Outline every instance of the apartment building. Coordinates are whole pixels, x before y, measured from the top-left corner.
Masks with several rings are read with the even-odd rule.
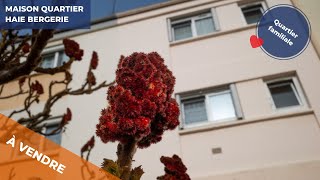
[[[64,59],[62,39],[66,37],[76,40],[86,52],[83,62],[74,64],[70,72],[77,74],[72,86],[81,86],[86,76],[87,68],[92,51],[97,51],[100,58],[98,69],[95,73],[98,80],[114,81],[116,68],[120,55],[129,55],[133,52],[148,52],[157,51],[164,59],[176,77],[175,96],[181,107],[181,126],[175,130],[165,133],[163,140],[147,149],[139,149],[135,156],[134,166],[142,165],[145,173],[142,179],[149,180],[163,174],[163,166],[158,159],[163,155],[170,156],[177,154],[181,157],[188,168],[188,172],[192,179],[199,180],[303,180],[320,180],[320,86],[316,80],[320,75],[320,61],[312,42],[301,55],[291,60],[277,60],[270,57],[259,48],[252,49],[248,38],[256,33],[256,23],[266,9],[278,4],[292,4],[291,0],[172,0],[120,13],[95,22],[89,30],[77,30],[58,33],[45,51],[43,67],[53,67],[61,65]],[[73,121],[67,126],[67,132],[50,138],[78,155],[81,147],[95,132],[95,126],[98,122],[100,110],[107,106],[105,89],[87,96],[65,98],[58,103],[53,114],[63,114],[67,106],[71,108],[73,113]],[[90,160],[99,166],[104,158],[116,159],[116,144],[104,144],[97,138],[96,146],[91,154]],[[7,113],[16,106],[15,102],[0,105],[2,112]],[[41,76],[42,82],[50,81],[51,76]]]
[[[317,8],[317,5],[320,3],[316,0],[308,0],[310,1],[302,0],[292,0],[294,6],[298,7],[300,9],[308,16],[309,20],[312,24],[312,42],[314,46],[317,51],[319,56],[320,56],[320,26],[318,22],[317,17],[319,17],[320,13]]]

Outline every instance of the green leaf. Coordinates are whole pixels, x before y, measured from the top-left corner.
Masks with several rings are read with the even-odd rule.
[[[106,159],[104,159],[104,162],[102,164],[102,169],[120,178],[122,170],[121,169],[118,165],[117,163],[112,160]]]

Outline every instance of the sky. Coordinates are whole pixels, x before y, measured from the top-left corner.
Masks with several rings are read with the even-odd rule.
[[[109,16],[113,14],[114,9],[116,13],[131,10],[137,8],[154,4],[164,2],[169,0],[91,0],[91,19],[94,20]]]

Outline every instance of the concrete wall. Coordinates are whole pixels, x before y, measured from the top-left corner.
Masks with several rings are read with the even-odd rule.
[[[115,71],[120,55],[129,55],[133,52],[138,51],[146,52],[157,51],[165,58],[167,64],[177,78],[175,92],[179,93],[191,90],[217,86],[231,83],[235,83],[244,115],[244,119],[240,121],[234,121],[183,130],[178,129],[165,133],[163,141],[146,149],[140,150],[136,153],[134,166],[142,165],[146,173],[142,179],[153,179],[163,173],[163,166],[159,160],[161,155],[170,156],[175,153],[181,156],[188,167],[188,171],[193,179],[289,179],[294,175],[295,179],[319,179],[316,169],[320,167],[320,133],[318,120],[320,116],[320,87],[315,80],[320,76],[320,63],[312,44],[298,57],[290,61],[279,61],[271,58],[258,48],[253,50],[249,43],[249,37],[255,33],[255,25],[246,25],[236,0],[197,0],[122,18],[111,22],[112,26],[93,27],[92,32],[82,32],[78,35],[71,33],[71,37],[77,41],[85,51],[83,62],[74,64],[72,71],[76,77],[72,87],[81,86],[85,78],[90,57],[93,50],[98,51],[100,59],[98,69],[95,73],[98,80],[105,80],[112,81],[115,76]],[[71,108],[73,112],[73,120],[68,126],[61,145],[75,153],[79,153],[81,147],[95,132],[95,126],[98,122],[100,110],[106,106],[106,90],[101,90],[94,94],[86,96],[65,98],[59,105],[59,109]],[[194,39],[170,43],[167,28],[167,18],[173,17],[208,8],[215,8],[221,30],[217,33]],[[298,76],[309,106],[304,108],[283,112],[273,111],[264,79],[284,74],[292,74]],[[104,158],[116,158],[116,144],[102,144],[98,138],[96,145],[91,154],[91,160],[99,166]],[[266,0],[267,6],[284,3],[290,3],[290,0]],[[211,149],[221,147],[222,153],[213,155]],[[50,46],[62,44],[58,37]]]
[[[319,6],[320,4],[318,0],[292,0],[293,4],[303,11],[308,18],[311,24],[312,33],[312,37],[311,38],[314,45],[317,50],[319,57],[320,55],[320,28],[319,19],[320,15]]]
[[[209,174],[213,175],[218,174],[225,174],[263,168],[269,168],[275,166],[284,166],[289,163],[300,163],[306,161],[320,160],[320,144],[316,143],[316,139],[320,138],[319,130],[315,116],[311,113],[304,115],[300,115],[284,118],[284,117],[263,121],[223,128],[194,133],[186,134],[181,135],[181,148],[184,161],[189,168],[190,175],[196,179]],[[219,154],[212,154],[212,148],[221,148],[222,152]],[[256,179],[263,179],[264,175],[259,175]],[[302,170],[300,173],[303,174]]]
[[[244,116],[244,124],[232,122],[213,125],[209,127],[196,128],[180,131],[181,149],[183,158],[190,169],[189,172],[194,179],[207,176],[212,179],[292,179],[283,177],[292,177],[291,173],[296,174],[295,178],[302,177],[307,170],[301,167],[298,171],[296,166],[285,166],[290,163],[301,163],[305,161],[317,164],[320,157],[318,140],[319,136],[319,108],[320,97],[317,91],[320,87],[312,82],[313,78],[320,75],[320,64],[315,50],[311,43],[302,55],[290,61],[278,61],[271,58],[258,49],[252,49],[249,44],[248,38],[255,33],[255,27],[248,27],[242,20],[241,12],[236,8],[237,4],[232,3],[225,6],[218,6],[217,10],[221,31],[209,38],[200,38],[182,43],[171,44],[171,55],[173,63],[173,71],[177,78],[176,93],[198,89],[217,86],[235,82]],[[283,77],[283,74],[297,74],[310,106],[286,111],[277,111],[272,108],[272,101],[263,79],[274,76]],[[221,148],[222,154],[212,154],[212,148]],[[266,3],[269,7],[273,5],[283,3],[278,1],[267,1]],[[300,111],[304,112],[311,110],[310,114],[305,115],[291,114]],[[320,175],[312,174],[309,179],[317,179]],[[260,168],[267,168],[268,172],[261,172]],[[267,120],[262,122],[256,119]],[[247,173],[234,173],[243,171]],[[234,24],[226,24],[231,21]]]

